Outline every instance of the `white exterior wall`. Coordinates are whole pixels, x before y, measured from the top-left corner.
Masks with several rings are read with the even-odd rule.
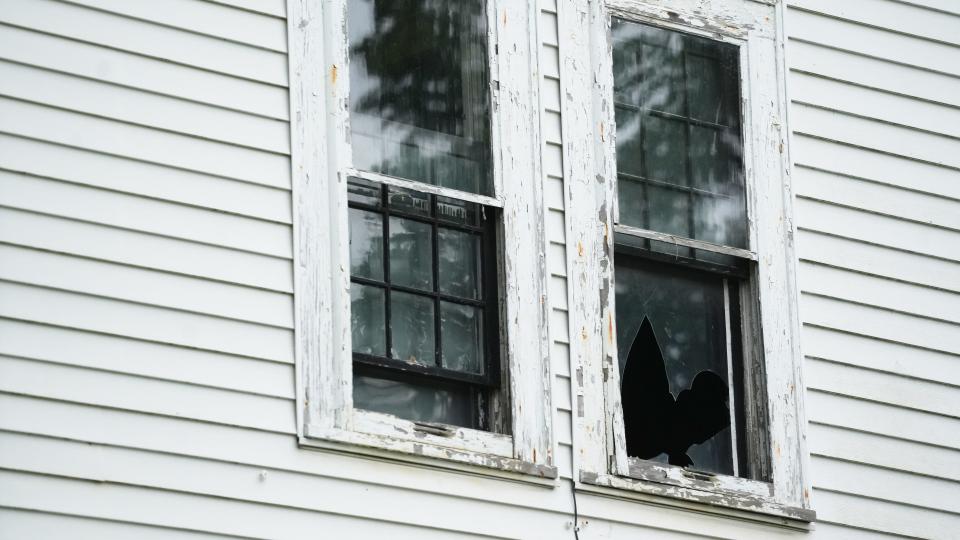
[[[542,133],[557,458],[561,479],[549,487],[297,448],[294,406],[292,253],[285,3],[281,0],[0,0],[0,537],[130,538],[303,537],[358,538],[572,538],[570,348],[566,268],[557,3],[541,0]],[[798,202],[808,394],[815,508],[824,521],[807,533],[600,496],[578,495],[583,538],[874,538],[849,526],[923,537],[960,529],[960,367],[960,309],[960,142],[960,41],[960,10],[949,0],[897,3],[886,0],[845,0],[843,9],[826,0],[805,0],[789,12],[793,145]],[[841,21],[852,14],[865,17],[862,25]]]
[[[805,369],[814,505],[821,521],[817,528],[843,538],[881,538],[883,533],[924,538],[955,538],[960,532],[960,3],[955,0],[793,0],[786,19],[794,176],[798,238]]]

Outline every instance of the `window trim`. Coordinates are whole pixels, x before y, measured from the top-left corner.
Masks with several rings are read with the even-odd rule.
[[[569,280],[579,284],[580,292],[571,291],[570,333],[579,337],[573,345],[574,454],[579,475],[576,488],[621,497],[652,496],[659,503],[739,516],[801,528],[816,518],[810,506],[803,403],[796,262],[786,122],[787,106],[783,57],[783,4],[774,0],[714,0],[712,13],[698,11],[703,3],[693,0],[599,0],[586,4],[573,0],[560,0],[558,8],[561,42],[561,92],[567,99],[563,112],[564,162],[567,187],[567,233],[572,249],[568,251]],[[741,68],[745,170],[749,217],[749,250],[757,261],[753,279],[763,324],[759,331],[762,350],[759,380],[763,387],[766,429],[747,436],[766,451],[759,457],[770,474],[771,483],[728,476],[704,475],[626,458],[616,348],[613,263],[616,204],[616,174],[612,68],[611,15],[735,43],[741,46]],[[744,335],[750,335],[752,321],[745,317]],[[589,32],[581,32],[584,23],[589,23]]]
[[[295,342],[297,371],[297,428],[300,445],[455,468],[476,467],[551,479],[557,476],[552,435],[552,409],[546,293],[544,212],[539,146],[538,9],[532,4],[502,0],[488,0],[488,52],[493,96],[491,142],[494,155],[494,197],[473,195],[378,174],[354,171],[350,165],[348,42],[343,32],[347,1],[288,0],[291,149],[293,189]],[[355,410],[352,405],[352,353],[350,343],[349,255],[347,179],[351,174],[400,186],[500,207],[502,211],[499,265],[503,279],[500,296],[504,332],[502,388],[509,392],[509,435],[436,424],[413,422],[369,411]]]

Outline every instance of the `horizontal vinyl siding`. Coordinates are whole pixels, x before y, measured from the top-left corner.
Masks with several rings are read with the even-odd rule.
[[[0,538],[50,538],[68,530],[77,538],[349,538],[559,538],[567,535],[572,505],[568,483],[555,488],[301,449],[296,442],[295,407],[291,210],[285,4],[284,0],[174,0],[161,6],[150,0],[0,0]],[[557,463],[564,479],[571,478],[571,410],[556,17],[545,11],[544,55],[552,77],[544,78],[544,181],[547,209],[549,281]]]
[[[874,0],[792,0],[787,18],[789,81],[798,238],[805,372],[814,505],[820,520],[817,537],[871,538],[889,535],[922,538],[952,538],[960,526],[960,329],[960,91],[960,15],[950,2]]]

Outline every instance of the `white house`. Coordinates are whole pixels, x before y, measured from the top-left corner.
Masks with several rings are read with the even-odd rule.
[[[960,538],[960,2],[949,0],[0,0],[0,538],[265,538],[772,539]]]

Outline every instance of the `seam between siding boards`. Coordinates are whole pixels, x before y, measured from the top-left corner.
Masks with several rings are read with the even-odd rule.
[[[78,38],[44,30],[3,21],[0,21],[0,25],[54,37],[75,42],[82,43],[154,60],[182,67],[194,69],[249,82],[277,88],[288,89],[289,84],[281,84],[218,70],[208,67],[189,64],[162,56],[155,55],[106,44],[101,42]]]
[[[449,493],[442,489],[432,490],[411,486],[404,486],[353,478],[347,478],[331,473],[324,473],[257,463],[241,462],[212,457],[110,443],[92,442],[87,440],[16,430],[0,429],[0,433],[13,433],[41,439],[93,445],[101,447],[118,449],[138,453],[154,454],[201,462],[208,462],[245,468],[252,468],[345,482],[426,494],[432,496],[441,496],[470,501],[477,501],[499,506],[531,510],[550,514],[567,516],[570,512],[565,508],[553,508],[516,502],[501,502],[494,499]],[[109,480],[105,481],[96,480],[103,483],[134,486],[173,492],[194,494],[200,496],[216,498],[282,507],[304,509],[312,511],[323,512],[309,507],[281,504],[171,488]],[[90,479],[51,473],[40,473],[0,467],[0,470],[8,470],[20,473],[67,478]],[[513,483],[517,481],[493,477],[480,476],[486,479]],[[243,429],[261,430],[239,426],[234,426]],[[449,474],[463,474],[461,471]],[[541,486],[545,489],[554,489]]]
[[[54,0],[60,3],[68,4],[92,11],[98,12],[150,24],[156,26],[170,29],[246,47],[271,52],[283,54],[289,53],[286,48],[279,49],[255,44],[237,39],[208,33],[200,30],[163,22],[129,13],[119,12],[73,0]],[[231,6],[225,6],[229,9],[236,9]],[[286,17],[281,19],[285,21]]]
[[[953,47],[960,48],[959,44],[923,35],[908,32],[894,28],[868,23],[858,19],[854,19],[837,14],[825,12],[805,7],[794,2],[788,2],[788,10],[801,12],[842,22],[870,29],[894,34],[922,41]],[[914,7],[920,7],[910,4],[905,4]],[[896,2],[896,0],[887,0],[892,1]]]

